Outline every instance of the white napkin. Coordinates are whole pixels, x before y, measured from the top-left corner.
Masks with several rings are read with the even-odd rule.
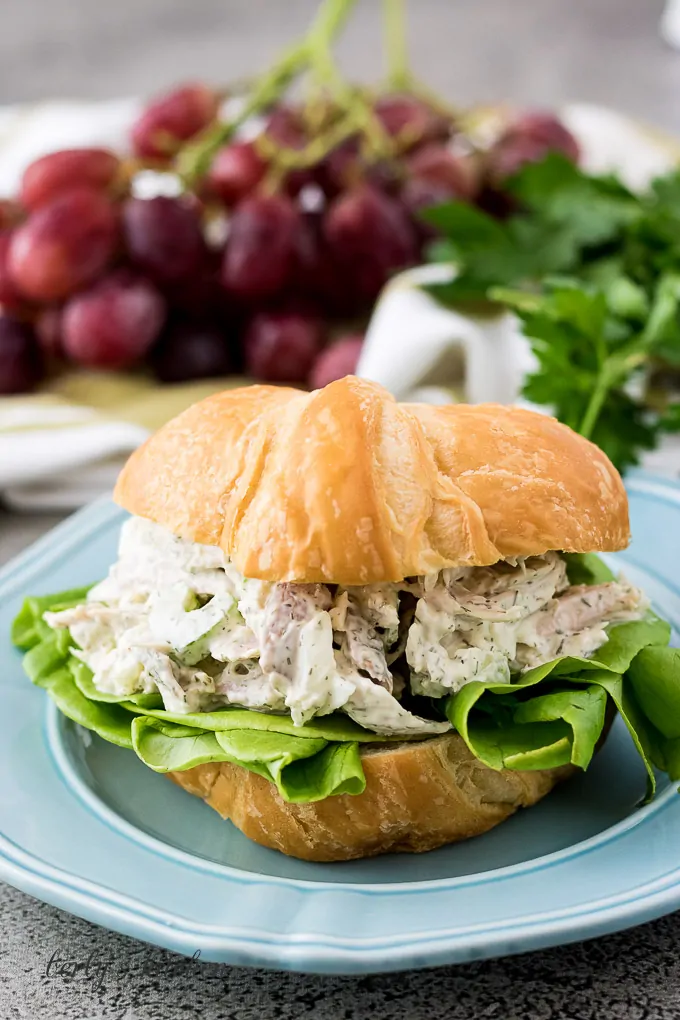
[[[525,374],[533,367],[535,360],[526,339],[517,328],[515,318],[509,313],[484,317],[467,315],[445,308],[430,297],[422,288],[422,284],[449,281],[454,275],[452,267],[438,264],[422,266],[399,275],[388,285],[372,316],[357,372],[361,376],[381,383],[400,400],[422,399],[428,395],[449,393],[449,398],[472,403],[492,402],[511,403],[517,400]]]
[[[400,275],[387,287],[374,312],[357,372],[381,383],[402,399],[490,401],[509,403],[517,400],[525,373],[532,367],[532,355],[511,314],[489,318],[470,317],[440,307],[418,285],[450,272],[446,267],[428,266]],[[45,404],[33,399],[0,399],[0,490],[5,501],[17,509],[64,509],[77,506],[109,489],[124,459],[148,434],[144,428],[57,400]],[[124,151],[128,129],[141,104],[135,98],[102,103],[53,102],[18,108],[0,108],[0,197],[15,194],[23,169],[32,159],[58,147],[104,145]],[[678,161],[680,150],[669,140],[612,111],[588,105],[569,105],[560,113],[580,141],[586,167],[596,171],[616,169],[632,187],[640,187]]]
[[[112,488],[123,461],[148,435],[146,430],[130,423],[110,421],[89,408],[75,407],[56,401],[43,404],[7,400],[0,403],[0,484],[5,502],[14,509],[43,510],[71,509],[86,503]]]

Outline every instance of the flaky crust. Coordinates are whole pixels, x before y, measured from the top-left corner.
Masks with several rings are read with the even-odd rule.
[[[189,792],[202,798],[224,818],[230,819],[246,836],[260,844],[298,858],[313,861],[341,861],[393,852],[422,852],[484,833],[512,815],[519,808],[533,805],[576,769],[569,765],[542,771],[493,771],[473,756],[460,736],[452,733],[416,743],[404,743],[381,748],[369,747],[361,753],[367,786],[360,796],[340,795],[310,804],[290,804],[283,801],[273,783],[232,763],[207,763],[185,771],[169,773],[169,778]]]
[[[114,497],[126,510],[157,522],[187,540],[221,546],[244,576],[274,581],[333,582],[349,585],[394,581],[458,565],[486,565],[510,556],[540,554],[552,549],[575,552],[617,550],[629,542],[627,499],[620,477],[606,456],[594,445],[554,419],[521,408],[492,405],[435,406],[397,403],[380,385],[350,376],[312,393],[263,385],[229,390],[198,403],[165,426],[132,455],[118,481]]]

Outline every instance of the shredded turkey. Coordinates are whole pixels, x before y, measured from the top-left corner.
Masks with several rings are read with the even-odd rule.
[[[594,586],[574,586],[529,617],[518,629],[516,654],[514,664],[518,668],[532,667],[550,659],[566,655],[589,656],[607,640],[605,625],[638,619],[649,606],[641,591],[616,581]]]
[[[607,639],[608,624],[641,618],[649,607],[643,595],[623,580],[592,586],[569,587],[565,560],[558,553],[500,562],[490,567],[450,569],[398,583],[345,588],[319,584],[274,583],[243,578],[219,548],[183,541],[152,522],[132,517],[122,528],[118,560],[81,606],[44,617],[54,627],[70,627],[78,656],[91,668],[96,688],[123,698],[142,693],[158,693],[167,709],[175,713],[213,710],[229,705],[289,714],[297,726],[316,716],[341,711],[368,729],[387,735],[426,735],[446,731],[449,723],[418,716],[401,702],[404,691],[436,699],[455,692],[473,679],[509,683],[513,674],[561,655],[591,656]]]
[[[396,630],[391,627],[386,633],[386,640],[382,637],[369,612],[364,615],[367,600],[361,600],[345,591],[339,596],[337,605],[330,615],[334,633],[340,636],[340,648],[348,662],[357,670],[368,676],[392,693],[393,681],[386,659],[386,641],[395,642],[398,634],[398,614]]]

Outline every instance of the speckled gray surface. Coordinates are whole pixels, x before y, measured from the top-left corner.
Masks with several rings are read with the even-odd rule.
[[[417,972],[356,978],[305,976],[234,968],[192,961],[111,933],[37,902],[6,887],[0,891],[2,934],[0,941],[0,1017],[4,1020],[201,1020],[471,1020],[676,1020],[680,1013],[680,915],[591,942],[500,960]]]

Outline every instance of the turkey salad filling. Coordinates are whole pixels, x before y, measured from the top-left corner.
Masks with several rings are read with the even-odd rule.
[[[107,578],[90,590],[86,602],[61,612],[45,612],[45,621],[53,628],[68,628],[77,646],[72,652],[90,668],[97,690],[122,697],[159,692],[166,710],[176,714],[214,711],[229,704],[271,713],[289,713],[296,726],[340,710],[367,729],[388,736],[424,736],[450,730],[450,724],[421,717],[407,707],[410,694],[438,698],[457,692],[470,681],[509,684],[511,676],[561,656],[590,656],[607,641],[607,624],[641,619],[649,608],[644,594],[622,580],[593,585],[569,586],[566,561],[557,553],[500,562],[490,567],[456,568],[402,582],[343,588],[335,585],[267,582],[244,578],[217,547],[182,541],[160,526],[141,518],[130,518],[122,528],[118,558]]]

